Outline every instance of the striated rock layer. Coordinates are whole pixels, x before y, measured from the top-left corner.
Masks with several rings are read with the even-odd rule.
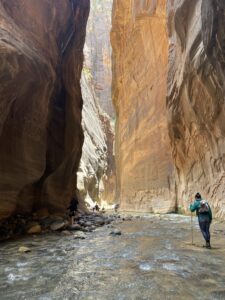
[[[111,64],[111,53],[110,36],[111,22],[112,0],[101,1],[97,0],[92,0],[91,4],[89,17],[87,25],[87,31],[84,49],[84,58],[85,58],[81,83],[84,106],[82,114],[82,125],[85,137],[80,165],[78,175],[78,187],[84,198],[94,205],[90,198],[94,201],[99,201],[111,202],[114,200],[115,188],[115,162],[113,150],[114,136],[113,118],[114,113],[111,96],[111,81],[112,77]]]
[[[209,199],[216,216],[221,217],[225,216],[225,144],[225,64],[225,2],[221,0],[168,0],[168,19],[170,46],[169,53],[168,94],[169,129],[173,154],[177,172],[176,178],[177,182],[178,202],[182,208],[186,209],[188,201],[193,197],[194,193],[198,191],[202,193],[204,197]]]
[[[121,207],[125,209],[159,212],[165,212],[174,211],[176,206],[173,176],[173,166],[168,135],[166,110],[168,39],[166,24],[166,0],[152,1],[137,0],[135,1],[125,0],[114,1],[113,10],[113,26],[111,36],[113,51],[113,100],[116,108],[117,118],[116,134],[117,196],[121,202]]]
[[[109,119],[109,116],[103,112],[99,105],[94,89],[92,78],[88,77],[84,71],[82,75],[81,83],[83,99],[84,104],[82,114],[82,125],[84,133],[84,141],[79,169],[77,174],[78,178],[78,188],[82,194],[82,198],[90,198],[94,201],[106,200],[109,201],[114,197],[114,191],[115,185],[110,181],[110,187],[108,182],[111,178],[114,170],[114,157],[111,150],[113,145],[114,136]]]
[[[111,53],[112,53],[110,41],[111,20],[112,10],[112,6],[113,0],[106,0],[102,1],[96,0],[91,0],[91,5],[87,28],[85,48],[85,67],[84,71],[89,72],[92,78],[92,82],[96,96],[98,100],[100,106],[110,117],[114,118],[114,110],[112,102],[111,87],[112,78]]]
[[[83,140],[83,135],[81,125],[81,115],[82,101],[80,85],[80,80],[83,57],[83,47],[85,36],[85,30],[89,9],[89,0],[76,1],[72,0],[41,0],[37,1],[23,0],[0,0],[0,103],[0,220],[14,213],[26,213],[43,208],[48,209],[51,214],[63,212],[67,206],[76,185],[76,173],[80,159]]]

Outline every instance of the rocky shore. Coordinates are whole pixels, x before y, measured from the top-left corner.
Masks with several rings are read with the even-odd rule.
[[[99,227],[107,225],[112,228],[111,234],[120,235],[121,233],[114,228],[113,224],[119,223],[133,218],[130,216],[123,216],[116,214],[97,213],[91,212],[93,213],[78,213],[75,217],[75,221],[73,225],[70,224],[70,220],[67,216],[63,217],[53,217],[49,216],[41,218],[35,215],[30,216],[24,215],[18,215],[7,220],[0,225],[0,241],[4,241],[10,239],[15,238],[26,235],[33,234],[45,234],[51,232],[61,232],[62,234],[69,235],[73,233],[71,232],[76,232],[77,238],[85,238],[85,233],[93,231]]]

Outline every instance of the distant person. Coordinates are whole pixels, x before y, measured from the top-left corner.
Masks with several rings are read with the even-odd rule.
[[[96,211],[99,211],[100,209],[99,205],[96,203],[95,208]]]
[[[119,204],[115,204],[114,209],[117,214],[119,208]]]
[[[195,196],[195,200],[193,204],[190,205],[190,208],[191,212],[197,211],[196,212],[197,217],[198,215],[199,226],[201,230],[203,236],[206,242],[206,248],[211,248],[210,239],[210,227],[212,220],[212,214],[211,209],[207,201],[203,200],[201,194],[199,193],[198,192]]]
[[[93,208],[93,213],[95,211],[99,211],[100,209],[99,205],[96,203]]]
[[[75,196],[71,199],[70,206],[68,207],[69,211],[69,215],[71,218],[71,225],[75,224],[74,223],[74,218],[77,211],[78,203],[79,203],[77,197]]]

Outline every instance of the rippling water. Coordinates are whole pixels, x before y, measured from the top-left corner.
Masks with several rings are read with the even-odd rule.
[[[190,244],[190,218],[176,215],[167,215],[162,217],[150,216],[121,223],[114,225],[122,231],[122,236],[110,236],[111,228],[103,227],[92,233],[88,233],[86,240],[75,240],[73,235],[69,236],[59,234],[31,237],[5,243],[0,245],[0,299],[39,299],[43,300],[52,299],[81,299],[86,300],[91,299],[100,300],[165,299],[225,299],[225,254],[224,250],[225,240],[224,232],[214,226],[214,249],[210,250],[202,248],[203,241],[195,223],[195,247]],[[33,252],[22,254],[17,251],[21,245],[29,246]]]

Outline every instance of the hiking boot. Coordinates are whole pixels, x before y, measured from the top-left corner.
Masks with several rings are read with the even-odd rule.
[[[210,242],[206,242],[206,247],[207,249],[211,249],[211,247]]]

